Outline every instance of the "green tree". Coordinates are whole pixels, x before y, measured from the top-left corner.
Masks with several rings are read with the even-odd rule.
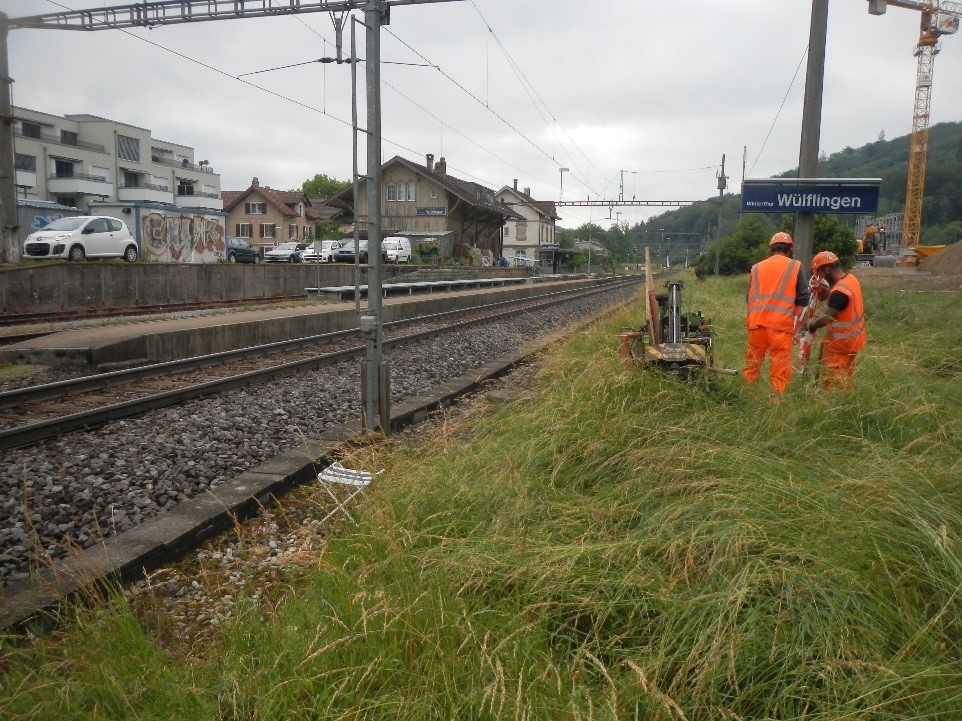
[[[767,244],[772,234],[773,229],[767,219],[752,214],[744,217],[736,226],[730,235],[721,239],[719,254],[719,271],[721,275],[734,275],[748,272],[752,265],[767,256]],[[716,250],[714,244],[704,253],[700,255],[695,266],[696,277],[701,278],[713,274]]]
[[[815,219],[813,237],[813,255],[818,252],[826,250],[835,253],[839,258],[844,268],[850,268],[854,263],[857,247],[857,243],[853,229],[839,221],[837,216],[825,214],[816,214]],[[782,217],[781,230],[789,233],[793,233],[794,215],[787,214]]]
[[[315,221],[315,239],[320,240],[328,239],[329,240],[339,240],[342,235],[339,224],[333,221]]]
[[[318,174],[311,179],[305,180],[300,190],[309,198],[322,200],[327,199],[351,185],[351,181],[341,181],[330,177],[325,174]]]

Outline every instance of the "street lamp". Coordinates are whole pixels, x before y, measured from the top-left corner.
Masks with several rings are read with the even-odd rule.
[[[560,174],[560,200],[563,201],[563,176],[565,172],[570,172],[570,169],[566,167],[559,168]]]

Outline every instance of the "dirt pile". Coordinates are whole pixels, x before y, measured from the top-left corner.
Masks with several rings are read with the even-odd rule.
[[[920,261],[919,266],[920,270],[928,271],[937,276],[962,276],[962,242],[957,242],[946,246],[942,251]]]

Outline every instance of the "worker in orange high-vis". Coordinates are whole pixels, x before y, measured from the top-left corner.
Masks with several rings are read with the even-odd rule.
[[[853,274],[842,270],[838,256],[829,251],[821,251],[812,258],[812,274],[820,274],[830,285],[826,311],[821,315],[809,321],[807,330],[813,334],[820,328],[827,326],[826,335],[821,348],[820,370],[823,388],[833,388],[846,392],[851,391],[857,353],[865,346],[866,338],[863,299],[859,282]]]
[[[779,232],[773,235],[769,243],[769,257],[753,266],[746,298],[747,312],[748,342],[743,376],[750,385],[758,381],[766,354],[769,354],[769,375],[772,388],[776,393],[784,394],[792,375],[791,362],[795,317],[809,301],[808,281],[800,262],[793,259],[794,243],[789,233]]]

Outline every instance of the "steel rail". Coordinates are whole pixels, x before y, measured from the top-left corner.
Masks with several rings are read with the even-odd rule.
[[[205,382],[192,386],[35,423],[15,428],[0,431],[0,450],[27,446],[68,432],[96,427],[110,421],[137,416],[150,411],[179,404],[186,401],[248,385],[264,380],[322,366],[364,354],[364,346],[355,347],[229,377]],[[442,328],[434,328],[384,341],[384,348],[395,347],[510,316],[544,309],[575,300],[615,290],[641,282],[635,280],[605,286],[567,295],[530,306],[511,310],[497,317],[488,316],[456,322]]]

